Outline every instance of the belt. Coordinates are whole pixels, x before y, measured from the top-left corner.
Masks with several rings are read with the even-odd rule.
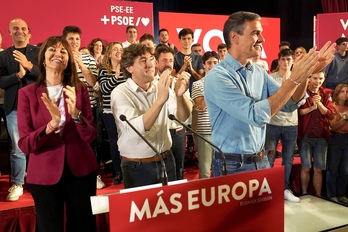
[[[331,131],[331,135],[340,136],[348,136],[348,133],[342,133]]]
[[[135,162],[157,162],[161,160],[161,158],[157,155],[154,156],[145,158],[130,158],[122,156],[121,156],[123,160],[125,160]],[[162,158],[163,159],[164,159],[170,155],[171,153],[171,151],[169,150],[166,151],[161,153],[160,154]]]
[[[262,160],[264,155],[264,151],[260,151],[260,152],[252,154],[241,154],[229,153],[225,153],[226,160],[234,161],[238,162],[242,162],[247,164],[250,163],[254,163],[258,162]]]
[[[184,130],[184,127],[180,127],[182,128],[173,129],[169,129],[169,130],[171,134],[175,134],[180,132]]]

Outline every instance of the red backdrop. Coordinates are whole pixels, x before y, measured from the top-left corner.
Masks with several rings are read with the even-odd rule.
[[[216,52],[218,44],[224,42],[223,35],[223,26],[228,17],[225,15],[216,15],[194,14],[175,13],[159,12],[159,22],[160,28],[168,28],[170,39],[170,43],[174,43],[180,51],[180,46],[178,42],[178,33],[182,28],[187,27],[194,31],[194,43],[201,43],[204,51],[215,50]],[[280,41],[280,18],[268,18],[262,17],[263,37],[264,35],[266,41],[263,45],[264,50],[261,58],[265,60],[270,64],[273,59],[277,58],[279,41]]]
[[[138,39],[142,34],[147,33],[154,34],[153,21],[153,3],[132,2],[109,0],[97,1],[93,0],[53,2],[49,1],[37,1],[17,0],[15,1],[6,1],[6,4],[2,4],[1,9],[1,19],[0,30],[2,31],[3,43],[3,49],[12,45],[12,39],[8,34],[8,29],[10,20],[19,17],[25,20],[32,32],[31,44],[36,44],[43,41],[50,36],[55,35],[61,35],[63,28],[67,25],[74,25],[80,27],[82,31],[82,46],[87,46],[92,39],[98,37],[109,42],[118,40],[122,42],[126,40],[126,27],[129,25],[136,25],[138,29]]]
[[[316,43],[320,49],[327,41],[331,41],[334,42],[340,37],[347,37],[348,35],[348,13],[329,13],[327,14],[318,14],[317,16],[316,27],[315,33]]]

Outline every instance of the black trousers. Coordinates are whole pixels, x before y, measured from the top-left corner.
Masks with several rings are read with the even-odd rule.
[[[96,220],[91,208],[90,197],[96,195],[96,171],[85,176],[79,177],[74,176],[66,165],[61,178],[57,184],[53,185],[42,185],[28,184],[35,203],[37,218],[37,228],[39,232],[60,232],[64,231],[64,219],[66,218],[66,232],[96,232]],[[66,213],[66,217],[64,215],[64,208]]]

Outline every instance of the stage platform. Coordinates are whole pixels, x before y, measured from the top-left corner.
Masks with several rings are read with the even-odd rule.
[[[343,205],[310,195],[300,196],[301,202],[299,203],[292,203],[285,200],[285,232],[307,232],[330,231],[348,231],[348,207]]]

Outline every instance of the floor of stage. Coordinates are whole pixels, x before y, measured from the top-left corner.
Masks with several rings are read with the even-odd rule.
[[[310,195],[300,196],[301,202],[299,203],[292,203],[285,200],[285,232],[306,232],[329,231],[348,231],[348,207],[343,205]]]

